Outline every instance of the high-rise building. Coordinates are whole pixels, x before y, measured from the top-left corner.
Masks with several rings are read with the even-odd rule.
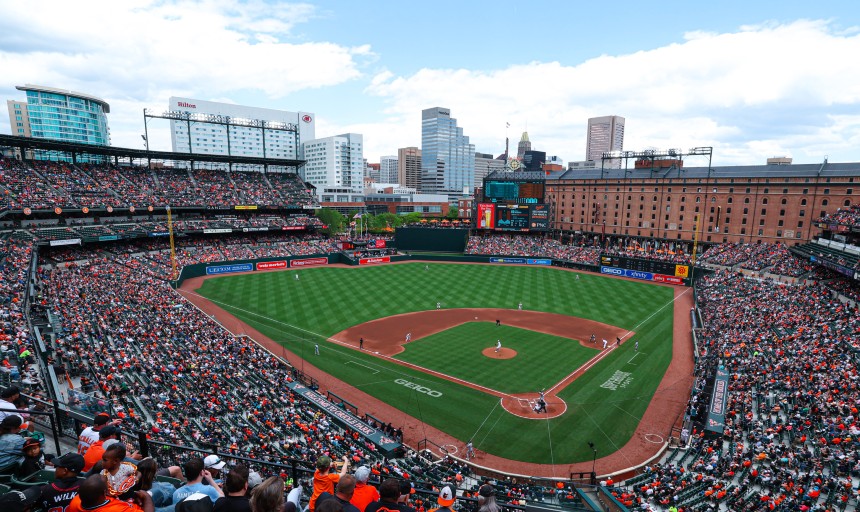
[[[483,179],[488,175],[495,171],[505,171],[505,160],[494,158],[492,154],[480,153],[475,153],[475,165],[474,188],[477,189],[483,187]]]
[[[365,162],[363,156],[363,135],[348,133],[335,136],[310,140],[303,143],[303,149],[306,162],[300,171],[300,177],[316,186],[318,198],[323,202],[338,202],[361,201],[364,186]]]
[[[421,165],[422,154],[420,149],[416,147],[398,148],[398,172],[397,183],[402,186],[416,189],[420,189]]]
[[[523,169],[526,171],[541,171],[543,163],[546,163],[546,152],[542,151],[527,150],[522,157]]]
[[[379,183],[389,183],[391,184],[398,183],[398,157],[393,155],[391,156],[384,156],[380,157],[379,172]]]
[[[530,151],[532,146],[528,136],[528,132],[524,131],[518,144],[517,159],[522,160],[524,156],[526,151]]]
[[[91,95],[55,88],[28,84],[21,86],[15,86],[17,90],[26,92],[27,101],[7,100],[12,135],[46,139],[65,142],[99,145],[110,145],[110,137],[106,114],[110,112],[110,106],[103,100]]]
[[[619,151],[623,151],[623,146],[625,118],[613,115],[593,118],[588,119],[588,125],[586,155],[586,160],[601,162],[603,152]],[[606,162],[603,167],[610,168],[621,168],[621,159],[614,159]]]
[[[433,194],[444,193],[458,195],[471,193],[474,179],[475,146],[469,143],[469,137],[463,134],[463,129],[458,127],[456,119],[450,117],[450,109],[439,107],[422,110],[422,164],[420,192]]]
[[[216,123],[175,120],[170,120],[173,152],[258,157],[293,160],[302,158],[302,143],[315,138],[315,119],[313,114],[305,112],[293,112],[171,96],[169,100],[169,111],[182,113],[199,114],[202,121],[211,120]]]

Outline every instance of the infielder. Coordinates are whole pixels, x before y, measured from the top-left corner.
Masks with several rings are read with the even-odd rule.
[[[606,339],[601,340],[603,341],[603,349],[606,349],[608,342]]]
[[[501,349],[502,345],[500,339],[498,339],[496,344],[495,351],[497,353],[499,353]]]
[[[408,343],[411,341],[411,332],[407,332],[405,338],[405,342]]]

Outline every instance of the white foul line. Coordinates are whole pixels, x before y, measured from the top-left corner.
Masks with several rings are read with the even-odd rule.
[[[353,364],[364,367],[374,372],[374,374],[378,374],[380,372],[379,371],[375,369],[357,362],[350,360],[343,363],[346,364]]]

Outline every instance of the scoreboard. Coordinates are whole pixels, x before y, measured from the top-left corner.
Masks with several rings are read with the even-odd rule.
[[[479,203],[477,210],[477,227],[484,230],[530,232],[543,232],[548,230],[549,226],[548,204],[503,204]]]
[[[545,202],[545,181],[541,180],[488,180],[484,180],[484,189],[483,193],[486,202],[494,203],[521,204],[541,204]]]
[[[601,254],[600,259],[601,273],[614,273],[610,269],[627,270],[622,274],[630,277],[643,278],[639,274],[651,276],[667,276],[685,279],[689,277],[690,269],[689,265],[657,260],[635,258],[605,254]],[[649,280],[659,281],[659,279],[651,279],[649,276]]]

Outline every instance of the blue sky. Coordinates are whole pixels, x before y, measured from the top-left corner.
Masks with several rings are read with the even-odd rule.
[[[111,104],[110,124],[114,146],[139,147],[143,107],[165,108],[171,95],[316,113],[318,137],[353,131],[364,135],[367,159],[372,163],[406,145],[420,146],[420,110],[434,106],[448,107],[480,152],[502,153],[506,132],[514,145],[526,128],[534,147],[569,161],[584,158],[587,117],[614,114],[626,117],[625,149],[714,146],[714,165],[761,164],[768,156],[791,156],[799,163],[860,160],[860,11],[854,2],[596,2],[504,1],[460,2],[328,1],[301,3],[214,0],[180,1],[131,0],[120,2],[0,2],[0,98],[24,98],[13,86],[30,83],[75,90],[99,96]],[[150,125],[155,149],[169,149],[167,126]],[[7,115],[0,114],[0,132],[10,133]]]

